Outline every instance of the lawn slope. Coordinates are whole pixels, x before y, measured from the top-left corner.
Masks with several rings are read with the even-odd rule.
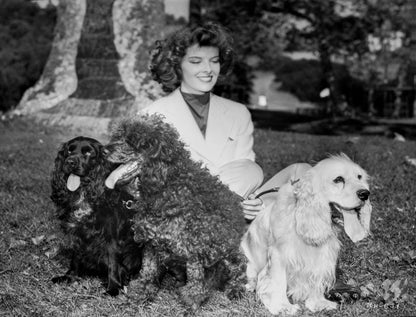
[[[135,302],[134,289],[127,288],[126,293],[114,298],[103,295],[104,288],[97,279],[85,279],[70,285],[55,285],[50,282],[51,277],[65,272],[68,262],[58,251],[62,240],[54,212],[54,207],[49,198],[50,192],[49,180],[54,158],[60,143],[78,134],[68,130],[43,127],[16,119],[0,123],[0,316],[181,316],[185,312],[169,290],[161,290],[156,300],[145,307]],[[330,154],[344,152],[367,170],[371,176],[373,212],[372,225],[373,238],[357,247],[345,240],[341,260],[341,266],[349,283],[360,286],[366,298],[353,305],[343,304],[338,312],[312,314],[304,310],[300,316],[397,316],[414,315],[416,310],[415,272],[416,260],[416,167],[406,162],[406,156],[416,159],[416,142],[399,142],[379,137],[335,137],[288,133],[264,130],[255,130],[255,147],[258,162],[264,168],[266,179],[282,168],[294,162],[315,162]],[[197,316],[271,316],[252,293],[237,301],[230,301],[221,293],[216,293]]]

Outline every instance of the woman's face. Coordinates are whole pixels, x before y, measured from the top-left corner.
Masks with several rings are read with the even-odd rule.
[[[182,76],[181,89],[184,93],[201,94],[211,91],[217,81],[220,70],[219,54],[219,50],[217,47],[203,46],[202,47],[196,44],[188,48],[184,57],[181,63]]]

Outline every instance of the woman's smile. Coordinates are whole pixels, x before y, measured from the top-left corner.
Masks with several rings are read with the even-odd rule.
[[[181,64],[182,76],[181,90],[186,93],[197,94],[202,94],[211,91],[216,83],[220,72],[219,51],[217,47],[201,46],[195,44],[187,49],[186,55],[184,57]]]

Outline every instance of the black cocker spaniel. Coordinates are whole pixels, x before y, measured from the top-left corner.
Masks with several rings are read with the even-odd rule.
[[[104,159],[105,151],[103,145],[95,139],[79,136],[63,144],[56,157],[51,183],[52,191],[51,198],[57,207],[56,212],[66,236],[69,240],[68,248],[71,253],[71,261],[69,269],[63,276],[56,276],[51,280],[56,283],[70,282],[78,277],[87,276],[97,276],[101,278],[106,286],[106,292],[111,295],[118,295],[120,290],[128,283],[131,278],[138,274],[141,268],[142,254],[142,247],[134,241],[134,236],[131,226],[131,221],[134,211],[130,209],[122,192],[109,190],[105,186],[105,180],[109,174],[116,166]]]

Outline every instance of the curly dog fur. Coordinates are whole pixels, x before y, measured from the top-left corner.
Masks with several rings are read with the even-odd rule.
[[[246,226],[242,213],[239,197],[198,163],[191,160],[189,152],[185,149],[175,129],[163,121],[160,117],[153,115],[122,121],[113,131],[110,142],[106,147],[109,153],[107,160],[125,167],[125,172],[119,172],[116,181],[118,187],[132,196],[131,206],[136,211],[133,220],[134,237],[136,242],[144,245],[142,270],[137,284],[151,297],[157,290],[157,277],[162,266],[168,261],[175,261],[186,263],[187,284],[179,290],[183,302],[196,310],[208,298],[211,286],[206,281],[206,271],[219,264],[232,274],[238,271],[236,265],[239,255],[238,247]],[[232,284],[230,292],[237,290]],[[235,278],[228,281],[237,282]]]
[[[80,136],[63,144],[57,155],[51,181],[52,192],[51,197],[57,208],[56,212],[68,240],[68,247],[71,254],[71,266],[65,275],[55,277],[51,280],[56,283],[73,281],[76,277],[89,275],[101,277],[106,285],[106,292],[111,295],[117,295],[122,287],[127,284],[130,277],[137,275],[141,267],[141,247],[134,241],[130,220],[133,216],[133,211],[127,208],[123,201],[125,194],[106,189],[103,183],[115,165],[104,159],[104,147],[95,139]]]

